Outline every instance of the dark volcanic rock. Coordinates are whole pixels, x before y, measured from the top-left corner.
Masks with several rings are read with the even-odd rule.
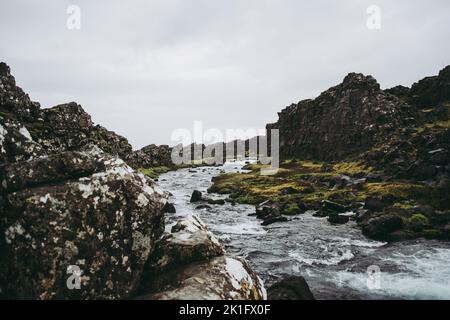
[[[364,208],[365,208],[372,211],[382,211],[385,207],[389,205],[389,203],[388,202],[383,200],[383,199],[372,197],[367,197],[365,201],[365,203]]]
[[[331,201],[327,200],[323,200],[322,203],[322,209],[327,211],[331,211],[341,213],[349,212],[350,208],[341,204]]]
[[[411,122],[414,118],[415,111],[400,99],[380,89],[379,83],[372,77],[354,73],[347,75],[342,83],[324,92],[317,98],[313,100],[304,100],[288,107],[281,112],[277,123],[268,125],[267,129],[279,129],[280,139],[280,155],[282,159],[295,157],[322,160],[338,160],[350,155],[359,153],[367,150],[378,143],[382,142],[396,130]]]
[[[329,214],[328,219],[328,221],[332,224],[344,224],[348,222],[349,222],[349,216],[340,215],[335,213],[336,214]]]
[[[279,204],[275,203],[273,203],[270,201],[265,201],[255,207],[256,211],[256,217],[259,219],[263,220],[262,225],[265,226],[278,222],[285,222],[289,220],[286,217],[282,216],[280,209]]]
[[[450,66],[448,66],[440,71],[438,76],[427,77],[412,85],[409,96],[412,103],[420,107],[427,107],[434,106],[440,103],[445,101],[450,100]]]
[[[202,200],[202,192],[198,191],[199,190],[194,190],[191,196],[190,201],[192,203],[198,202]]]
[[[315,300],[315,299],[306,281],[303,277],[297,276],[291,276],[280,281],[271,286],[268,290],[268,300]]]
[[[395,215],[386,214],[381,216],[372,218],[367,221],[363,226],[362,230],[365,235],[369,237],[374,239],[385,240],[389,240],[389,234],[402,228],[402,219]]]
[[[174,205],[174,204],[167,202],[163,209],[163,213],[176,213],[176,209]]]

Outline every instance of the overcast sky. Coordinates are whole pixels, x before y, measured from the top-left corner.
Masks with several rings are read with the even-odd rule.
[[[207,0],[111,1],[1,0],[0,5],[0,59],[10,65],[18,84],[45,108],[71,101],[79,102],[96,122],[128,138],[136,149],[151,143],[171,144],[170,137],[175,128],[192,128],[194,120],[201,120],[206,128],[264,128],[266,123],[276,121],[278,111],[294,102],[316,96],[329,87],[338,84],[349,71],[372,74],[384,89],[398,84],[408,85],[425,76],[435,74],[450,62],[450,0],[413,1],[409,0],[366,1],[362,0],[321,1],[279,0]],[[81,8],[81,30],[69,30],[66,26],[68,15],[65,11],[71,3]],[[368,30],[366,23],[369,16],[365,10],[373,3],[381,8],[381,30]]]

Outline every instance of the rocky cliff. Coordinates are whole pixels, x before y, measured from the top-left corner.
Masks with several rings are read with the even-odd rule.
[[[304,100],[290,106],[279,113],[279,119],[276,123],[267,125],[267,129],[279,129],[280,135],[280,155],[283,159],[296,157],[303,159],[330,160],[338,160],[362,152],[383,141],[398,129],[415,121],[416,111],[401,99],[380,89],[380,86],[373,77],[355,73],[351,73],[345,77],[342,83],[329,89],[313,100]]]
[[[190,236],[183,235],[184,243],[171,241],[176,236],[166,236],[161,240],[164,230],[164,209],[168,195],[159,188],[154,181],[128,164],[141,166],[144,160],[151,164],[164,160],[170,148],[151,146],[140,151],[137,157],[126,139],[100,126],[93,124],[89,115],[76,102],[43,109],[17,86],[8,66],[0,62],[0,298],[15,299],[122,299],[150,293],[139,290],[143,278],[148,287],[162,275],[152,276],[153,257],[158,254],[171,255],[182,250],[183,246],[191,249],[191,255],[197,257],[196,261],[205,265],[192,266],[190,256],[177,256],[175,261],[181,266],[189,267],[189,275],[197,279],[205,278],[203,286],[196,289],[209,290],[208,278],[211,274],[202,269],[209,264],[214,265],[217,271],[214,277],[218,287],[214,288],[217,298],[264,298],[262,284],[245,262],[229,257],[225,258],[223,249],[199,221],[196,229],[188,228],[191,232]],[[223,273],[229,261],[238,261],[247,272],[239,274],[243,279],[236,279],[232,273]],[[179,295],[158,294],[152,290],[152,298],[184,298]],[[217,246],[213,255],[207,255],[209,241]],[[189,281],[179,285],[180,289],[188,286]],[[175,272],[187,274],[182,268]],[[240,286],[231,291],[231,285]],[[162,155],[155,158],[154,153]]]

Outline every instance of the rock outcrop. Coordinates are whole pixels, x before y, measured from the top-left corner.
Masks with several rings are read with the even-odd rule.
[[[76,102],[41,110],[16,84],[8,68],[3,62],[0,66],[0,168],[1,191],[0,226],[0,294],[2,298],[37,299],[118,299],[132,296],[136,288],[147,260],[164,230],[163,210],[167,197],[152,180],[128,166],[119,156],[125,158],[132,150],[126,139],[92,123],[90,116]]]
[[[154,144],[151,144],[139,150],[135,151],[128,156],[127,160],[133,167],[138,168],[147,168],[163,166],[170,167],[168,168],[174,167],[171,156],[172,152],[172,148],[166,145],[162,145],[158,146]]]
[[[338,160],[367,150],[378,143],[383,141],[398,129],[414,121],[415,110],[400,99],[380,89],[380,86],[373,77],[352,73],[345,77],[342,83],[329,89],[313,100],[304,100],[290,106],[279,113],[279,119],[277,123],[267,125],[267,129],[279,129],[280,141],[280,155],[281,159],[292,158],[324,160]]]

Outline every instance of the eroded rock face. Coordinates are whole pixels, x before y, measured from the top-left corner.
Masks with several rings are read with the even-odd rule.
[[[409,93],[409,102],[420,107],[426,107],[435,106],[440,103],[446,101],[450,100],[450,66],[448,66],[441,70],[437,76],[427,77],[423,79],[412,85],[411,89]]]
[[[257,300],[266,298],[266,293],[262,282],[245,260],[226,255],[222,245],[218,241],[207,229],[201,220],[194,215],[180,221],[172,228],[172,232],[164,237],[150,259],[145,271],[146,275],[142,280],[140,290],[141,296],[137,299],[164,300],[182,300],[186,299],[199,300],[240,300],[244,299]]]
[[[267,125],[267,129],[279,129],[280,139],[280,157],[284,159],[296,157],[304,159],[331,160],[337,160],[367,150],[379,142],[383,141],[397,129],[414,120],[415,110],[398,98],[381,90],[379,85],[373,77],[354,73],[347,75],[342,83],[324,92],[314,100],[303,100],[284,109],[279,115],[279,119],[277,123]]]
[[[87,151],[62,153],[32,160],[26,163],[7,164],[3,181],[6,192],[5,213],[1,224],[4,231],[4,239],[0,264],[2,294],[8,298],[49,299],[81,298],[86,299],[109,299],[128,298],[136,286],[148,257],[154,248],[154,242],[162,235],[164,224],[161,210],[166,201],[165,196],[151,180],[133,170],[121,160],[95,149]],[[81,269],[81,289],[69,290],[65,283],[71,274],[66,272],[72,265]]]

